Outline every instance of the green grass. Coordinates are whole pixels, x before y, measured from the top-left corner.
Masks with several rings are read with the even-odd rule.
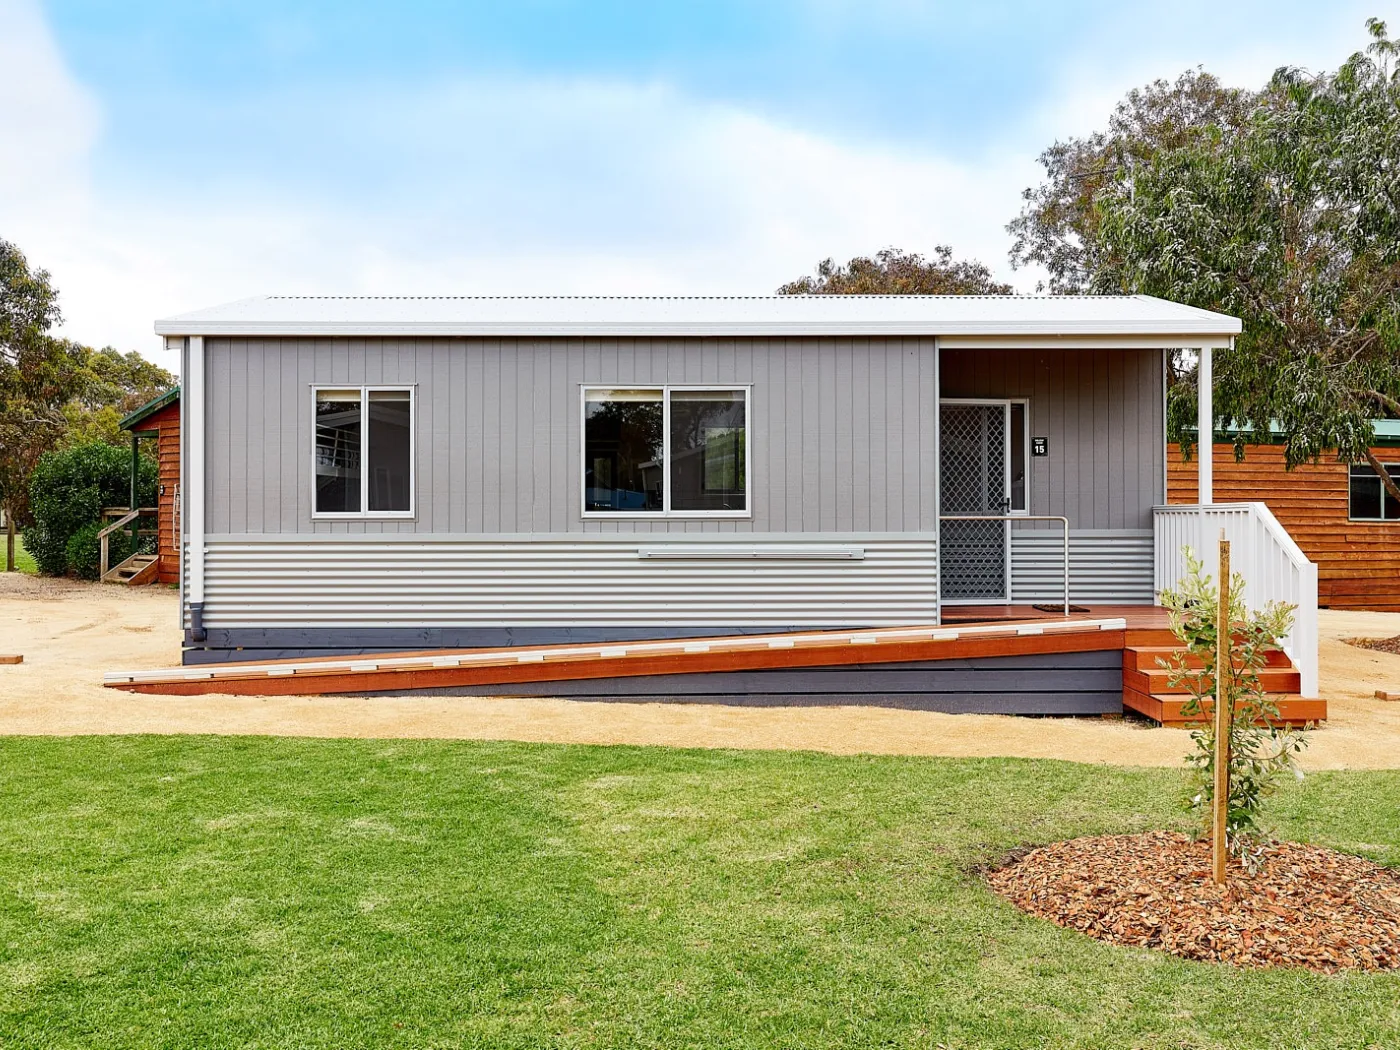
[[[127,737],[0,740],[0,1047],[1376,1047],[1400,1045],[1400,976],[1230,970],[1102,944],[1024,915],[990,895],[971,869],[1020,843],[1179,824],[1180,773],[1013,760],[944,760],[474,743]],[[1400,773],[1316,774],[1278,799],[1282,832],[1400,864]]]
[[[15,539],[16,568],[20,572],[36,576],[38,572],[37,563],[24,547],[21,535],[17,533]],[[0,570],[4,570],[7,564],[6,557],[6,546],[7,538],[4,533],[0,531]]]

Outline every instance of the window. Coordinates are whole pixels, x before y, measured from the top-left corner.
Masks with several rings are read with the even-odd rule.
[[[583,510],[586,515],[638,514],[747,516],[748,443],[747,438],[748,390],[744,388],[660,388],[585,388],[583,392]]]
[[[1400,521],[1400,502],[1386,491],[1380,478],[1369,464],[1351,465],[1349,481],[1349,519],[1357,521]],[[1384,464],[1386,471],[1392,478],[1400,480],[1400,464]]]
[[[1010,405],[1009,428],[1009,459],[1010,477],[1009,510],[1014,513],[1026,513],[1028,509],[1028,439],[1029,419],[1028,404],[1024,401],[1012,401]]]
[[[315,487],[313,512],[317,516],[409,517],[413,512],[413,391],[409,388],[315,388],[315,418],[314,459]]]

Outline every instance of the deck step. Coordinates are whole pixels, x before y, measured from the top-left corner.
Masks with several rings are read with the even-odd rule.
[[[1193,691],[1188,683],[1172,684],[1172,672],[1165,669],[1142,670],[1125,667],[1123,675],[1124,686],[1145,693],[1157,695],[1188,695]],[[1256,672],[1262,689],[1269,693],[1287,694],[1298,693],[1301,688],[1301,678],[1298,671],[1290,667],[1264,667]]]
[[[1181,712],[1188,699],[1178,694],[1148,694],[1125,686],[1123,696],[1124,707],[1160,723],[1165,727],[1184,728],[1200,724],[1208,716],[1213,706],[1207,701],[1204,714],[1190,720]],[[1269,699],[1278,709],[1281,723],[1294,728],[1327,720],[1327,704],[1325,700],[1303,698],[1293,694],[1270,694]]]
[[[1136,646],[1131,644],[1125,649],[1125,668],[1146,671],[1161,670],[1158,660],[1169,660],[1183,649],[1178,645],[1146,646]],[[1291,668],[1293,664],[1289,656],[1280,649],[1267,650],[1265,655],[1266,661],[1265,666],[1271,668]],[[1201,664],[1199,658],[1187,654],[1186,666],[1200,668]]]

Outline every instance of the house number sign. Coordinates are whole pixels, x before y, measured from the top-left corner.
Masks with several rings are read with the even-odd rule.
[[[1043,457],[1048,455],[1048,437],[1032,437],[1032,455],[1036,457]]]

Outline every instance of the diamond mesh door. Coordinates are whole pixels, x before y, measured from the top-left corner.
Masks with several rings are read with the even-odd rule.
[[[1008,496],[1006,472],[1006,406],[998,404],[980,405],[946,405],[941,406],[940,453],[941,514],[945,516],[1005,514]],[[941,592],[944,600],[961,601],[979,600],[998,601],[1007,599],[1007,527],[1003,521],[941,521]]]

